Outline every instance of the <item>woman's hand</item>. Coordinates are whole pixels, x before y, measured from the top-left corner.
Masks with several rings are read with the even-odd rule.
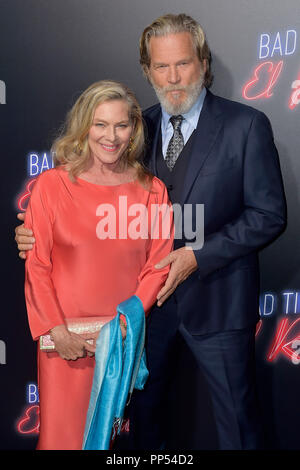
[[[122,336],[123,341],[126,337],[127,329],[127,327],[124,321],[120,318],[120,325]]]
[[[69,360],[75,360],[85,356],[86,352],[93,354],[95,353],[95,346],[91,345],[84,339],[79,335],[68,331],[65,325],[60,325],[51,329],[50,333],[51,337],[54,342],[56,350],[62,359]]]
[[[90,357],[94,356],[95,354],[97,338],[98,338],[100,331],[99,331],[92,333],[87,333],[79,335],[84,339],[84,340],[89,342],[89,345],[92,345],[94,349],[92,352],[88,350],[87,351],[87,355]]]

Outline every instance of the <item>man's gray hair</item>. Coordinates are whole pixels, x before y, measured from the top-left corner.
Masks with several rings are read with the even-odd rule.
[[[146,27],[140,39],[140,63],[146,76],[148,76],[148,73],[151,61],[149,50],[149,42],[152,37],[164,36],[184,32],[189,32],[191,35],[194,47],[201,63],[205,59],[207,63],[207,70],[204,79],[204,86],[209,87],[211,84],[213,79],[210,68],[211,60],[211,53],[206,40],[205,34],[201,26],[191,17],[183,13],[178,15],[170,14],[164,15],[153,21],[150,25]]]

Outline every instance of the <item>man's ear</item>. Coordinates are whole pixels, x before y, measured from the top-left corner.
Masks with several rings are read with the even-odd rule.
[[[204,73],[205,75],[208,69],[208,61],[207,59],[203,59],[202,61],[202,65]]]

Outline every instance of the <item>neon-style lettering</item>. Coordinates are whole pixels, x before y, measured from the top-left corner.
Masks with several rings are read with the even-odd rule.
[[[293,345],[296,341],[300,340],[300,332],[295,336],[294,336],[292,340],[288,340],[288,336],[290,335],[293,330],[295,330],[298,324],[299,327],[300,317],[289,325],[289,319],[284,319],[280,322],[276,332],[275,337],[267,357],[268,361],[274,361],[278,356],[281,353],[286,357],[291,360],[295,357],[295,349]]]
[[[31,194],[32,189],[35,181],[36,181],[36,178],[33,178],[27,183],[25,192],[19,197],[18,202],[18,209],[25,212],[28,201],[28,200]]]
[[[266,34],[261,34],[260,38],[259,57],[261,59],[267,58],[269,55],[269,48],[270,38],[269,34],[264,33]],[[265,49],[266,51],[266,52],[263,56],[262,54],[262,50]],[[266,38],[266,42],[265,40]]]
[[[256,327],[255,337],[257,337],[259,334],[262,328],[263,323],[264,322],[260,319],[257,324]]]
[[[285,55],[291,55],[295,52],[296,48],[297,38],[297,32],[294,30],[288,30],[286,34],[286,40],[285,51]],[[289,40],[290,38],[290,33],[293,33],[292,36],[294,38],[294,42],[291,50],[288,51]]]
[[[39,416],[40,410],[39,405],[32,405],[25,410],[24,416],[20,418],[19,422],[17,424],[17,429],[20,434],[38,434],[40,425]]]
[[[274,51],[279,50],[280,55],[282,56],[282,50],[280,34],[279,31],[276,36],[275,41],[273,47],[272,54],[271,52],[271,57],[273,57],[274,53]]]
[[[270,98],[273,94],[272,90],[274,87],[281,73],[283,65],[283,61],[281,61],[275,65],[272,61],[268,61],[261,64],[254,70],[254,74],[252,79],[245,85],[242,92],[244,99],[251,100],[255,100],[263,98]],[[251,96],[251,88],[258,85],[262,80],[262,76],[266,73],[269,77],[267,84],[263,90],[259,93],[255,95]]]
[[[291,110],[295,108],[300,102],[300,76],[299,74],[299,78],[292,83],[291,87],[294,91],[292,93],[290,97],[289,107]]]
[[[27,401],[29,404],[38,403],[39,401],[38,389],[36,384],[30,383],[32,384],[28,384],[27,389]]]
[[[294,30],[288,30],[284,33],[277,32],[273,38],[268,33],[264,33],[260,35],[259,48],[259,59],[265,59],[269,57],[273,57],[275,55],[280,55],[281,57],[285,55],[293,55],[296,49],[297,39],[297,32]]]

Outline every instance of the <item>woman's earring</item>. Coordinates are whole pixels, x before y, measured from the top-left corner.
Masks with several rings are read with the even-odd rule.
[[[128,153],[130,154],[132,150],[133,146],[133,143],[134,141],[132,137],[130,137],[128,147]]]
[[[83,149],[81,143],[79,142],[76,146],[74,150],[75,150],[75,153],[79,155],[81,154]]]

